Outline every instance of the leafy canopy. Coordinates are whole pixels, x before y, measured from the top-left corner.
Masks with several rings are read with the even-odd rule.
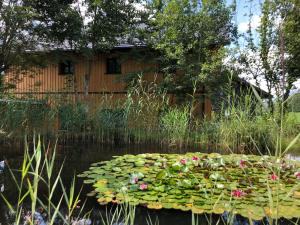
[[[181,71],[182,75],[173,84],[176,89],[191,91],[193,87],[201,82],[207,82],[216,78],[222,71],[221,67],[225,52],[224,47],[230,44],[236,35],[236,29],[232,22],[232,13],[231,8],[226,6],[225,2],[217,0],[209,1],[181,0],[155,0],[148,5],[150,9],[146,42],[163,54],[161,65],[163,70],[167,75],[175,75],[174,70]]]

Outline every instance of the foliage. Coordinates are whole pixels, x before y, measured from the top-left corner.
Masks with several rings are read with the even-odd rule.
[[[2,75],[4,71],[6,71],[13,62],[18,61],[21,55],[20,52],[24,52],[27,48],[29,50],[32,45],[32,38],[25,33],[31,33],[33,27],[30,21],[32,19],[33,15],[32,9],[27,7],[23,4],[18,4],[14,1],[8,1],[8,4],[2,0],[0,3],[0,27],[0,44],[1,48],[0,55],[0,74]],[[9,54],[14,52],[14,54]]]
[[[286,1],[280,1],[281,5],[283,6],[285,11],[284,14],[285,17],[283,23],[283,36],[285,48],[286,53],[290,56],[287,59],[286,65],[288,74],[287,83],[288,88],[292,88],[293,82],[300,78],[300,67],[299,63],[300,57],[300,37],[299,33],[300,27],[300,2],[295,0],[290,0]]]
[[[135,6],[136,3],[141,2],[138,0],[129,1],[117,0],[113,0],[109,1],[103,0],[88,0],[86,2],[87,12],[86,16],[90,17],[90,22],[84,27],[83,34],[83,46],[87,52],[90,44],[91,44],[92,51],[97,50],[110,49],[112,48],[121,41],[131,43],[130,39],[133,38],[129,35],[135,28],[136,24],[139,19],[137,10]]]
[[[31,99],[24,100],[12,98],[6,98],[1,102],[0,109],[1,115],[0,123],[3,129],[10,132],[17,132],[21,133],[25,131],[41,130],[48,122],[50,122],[52,117],[50,108],[45,101],[29,100]]]
[[[64,104],[59,107],[59,116],[61,129],[66,130],[70,132],[75,131],[84,130],[86,126],[87,123],[88,125],[88,109],[86,105],[82,103],[78,103],[74,105],[72,104]]]
[[[289,113],[290,112],[300,112],[300,93],[297,93],[293,95],[293,97],[292,95],[288,101],[288,105],[287,105]]]
[[[76,35],[70,32],[74,28],[73,24],[75,23],[78,28],[78,16],[74,16],[74,12],[71,7],[72,1],[50,1],[24,0],[20,1],[8,0],[1,0],[0,4],[0,73],[1,75],[14,65],[19,66],[21,70],[31,68],[32,66],[41,65],[45,58],[42,57],[43,53],[36,54],[37,50],[52,48],[57,46],[65,41],[70,39],[70,35]],[[67,19],[66,17],[72,16],[72,19]],[[29,50],[32,54],[28,54]]]
[[[258,30],[258,37],[255,42],[253,38],[253,29],[251,23],[249,23],[249,29],[245,35],[247,45],[245,49],[241,49],[242,54],[239,55],[239,61],[242,66],[240,73],[246,73],[250,78],[255,80],[257,86],[260,86],[263,82],[266,84],[269,94],[275,93],[277,100],[283,102],[287,100],[290,94],[290,92],[294,87],[294,83],[299,78],[297,58],[297,55],[299,51],[299,45],[297,45],[298,34],[297,30],[299,26],[297,18],[299,9],[299,5],[298,1],[290,0],[286,1],[276,0],[266,0],[261,5],[261,22]],[[274,107],[272,96],[270,95],[268,101],[269,106],[273,111]],[[253,15],[251,7],[249,15],[251,21]]]
[[[147,23],[147,30],[143,30],[145,41],[162,55],[160,59],[161,71],[166,77],[169,87],[172,91],[179,91],[191,94],[205,82],[208,88],[210,81],[214,81],[220,77],[223,71],[221,65],[225,55],[224,46],[229,45],[235,36],[236,30],[233,24],[231,23],[232,17],[230,8],[226,6],[225,1],[198,1],[188,0],[184,1],[174,0],[164,0],[162,1],[151,1],[148,6],[149,10],[149,17]],[[176,77],[177,72],[181,75]]]
[[[140,128],[151,131],[159,128],[159,119],[161,114],[168,106],[169,102],[169,98],[165,90],[160,88],[156,80],[149,82],[144,79],[142,74],[140,74],[134,79],[130,81],[128,88],[128,92],[124,107],[128,114],[128,126],[134,128],[132,127]]]
[[[84,23],[83,19],[80,15],[80,13],[77,9],[73,7],[74,4],[78,4],[76,0],[68,0],[64,1],[60,0],[47,0],[43,1],[35,0],[24,0],[26,7],[31,8],[34,14],[31,22],[35,21],[39,21],[34,28],[35,33],[40,39],[47,40],[52,48],[53,49],[59,48],[63,45],[71,47],[75,47],[74,45],[78,44],[79,41],[82,35],[81,32]]]
[[[233,154],[224,156],[214,153],[210,154],[188,153],[184,155],[168,154],[149,154],[117,156],[114,160],[92,164],[89,171],[83,173],[80,177],[86,177],[85,183],[93,184],[100,204],[106,204],[111,202],[120,204],[126,202],[132,205],[144,205],[151,209],[160,209],[165,208],[169,209],[192,210],[195,214],[210,213],[221,214],[225,211],[237,213],[254,220],[259,220],[266,216],[273,218],[285,217],[292,218],[298,215],[300,210],[299,193],[300,164],[295,161],[266,156],[240,155]],[[278,207],[274,212],[276,204]]]
[[[176,142],[183,143],[186,136],[188,132],[189,126],[189,112],[187,108],[181,109],[174,108],[170,109],[161,115],[160,119],[161,121],[162,131],[170,142],[171,144],[175,144]]]
[[[119,128],[125,128],[126,126],[126,113],[124,109],[101,109],[96,113],[95,118],[95,120],[94,120],[96,124],[99,128],[110,130],[116,130]]]

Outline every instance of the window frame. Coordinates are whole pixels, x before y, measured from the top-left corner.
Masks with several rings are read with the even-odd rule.
[[[109,75],[118,75],[122,74],[122,64],[119,58],[115,57],[108,57],[110,58],[106,58],[106,74]],[[114,68],[109,67],[111,66],[109,63],[113,63],[114,65],[112,67]]]
[[[62,76],[70,75],[74,75],[75,71],[74,69],[74,65],[73,61],[69,60],[63,60],[65,61],[60,61],[58,65],[58,74]],[[68,68],[66,73],[66,67]]]

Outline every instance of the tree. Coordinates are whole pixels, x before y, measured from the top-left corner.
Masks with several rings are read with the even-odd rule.
[[[261,23],[257,31],[259,35],[257,42],[259,43],[255,44],[253,39],[251,39],[252,33],[251,23],[249,23],[249,29],[246,35],[246,39],[248,42],[246,49],[243,49],[239,59],[242,66],[242,71],[255,80],[258,86],[262,81],[265,83],[269,93],[269,97],[268,104],[272,112],[274,108],[273,98],[271,94],[275,93],[276,99],[281,102],[285,102],[289,96],[294,82],[300,78],[299,55],[299,40],[300,22],[299,11],[300,13],[299,1],[289,0],[285,1],[281,0],[265,0],[261,6],[262,10],[261,19]]]
[[[119,0],[88,0],[84,2],[83,6],[76,9],[81,12],[81,16],[85,21],[85,25],[82,27],[80,39],[75,46],[75,49],[83,53],[86,62],[85,65],[86,65],[84,77],[85,81],[85,94],[88,95],[89,84],[93,62],[94,55],[100,52],[109,51],[118,44],[122,42],[134,44],[133,36],[131,34],[136,28],[136,26],[139,22],[139,12],[136,7],[136,3],[140,3],[140,0],[133,0],[129,1]],[[87,10],[84,13],[81,9],[82,7]]]
[[[288,1],[283,1],[283,4],[287,4],[286,6],[287,10],[284,21],[283,20],[282,31],[284,36],[283,40],[285,44],[285,50],[288,56],[286,64],[288,76],[287,79],[287,90],[283,99],[287,99],[293,86],[293,83],[299,79],[300,79],[300,22],[300,1],[294,0],[290,0]]]
[[[36,0],[23,0],[25,6],[30,8],[33,12],[32,22],[34,23],[34,33],[39,39],[40,44],[44,44],[43,48],[44,47],[49,47],[52,49],[63,47],[68,48],[74,48],[77,43],[77,46],[82,36],[81,32],[83,27],[84,18],[81,17],[80,13],[74,5],[78,4],[77,0],[42,0],[44,1]]]
[[[46,1],[32,0],[0,0],[0,76],[2,75],[14,65],[18,66],[18,70],[26,70],[33,67],[33,66],[44,65],[45,57],[40,56],[47,50],[56,48],[61,45],[66,43],[67,40],[71,46],[71,41],[78,41],[79,39],[82,21],[72,6],[73,0],[63,1],[65,0],[50,0]]]
[[[33,31],[33,22],[32,24],[33,13],[32,9],[17,1],[9,0],[10,1],[0,0],[0,74],[3,74],[14,63],[19,63],[24,59],[22,57],[26,50],[30,50],[34,49],[35,43],[35,37],[32,35]]]
[[[226,54],[225,46],[229,45],[236,38],[236,28],[232,22],[232,8],[226,6],[225,2],[220,0],[205,1],[187,0],[152,0],[148,6],[149,13],[148,20],[144,33],[144,40],[151,47],[157,50],[161,56],[160,58],[161,70],[164,74],[170,90],[182,93],[187,93],[194,96],[204,82],[207,90],[211,90],[215,86],[208,84],[218,80],[223,72],[223,60]],[[180,76],[175,75],[180,72]]]
[[[41,55],[48,50],[74,50],[82,53],[86,60],[86,71],[84,75],[86,83],[86,93],[88,93],[89,79],[91,72],[94,54],[100,51],[107,51],[111,49],[120,42],[129,42],[133,40],[131,32],[135,30],[136,23],[139,21],[138,16],[138,11],[135,4],[140,0],[123,1],[125,0],[89,0],[85,1],[75,0],[46,0],[42,1],[38,0],[0,0],[0,73],[8,70],[13,65],[17,65],[21,67],[29,68],[33,65],[39,64],[38,59],[42,59]],[[55,58],[59,60],[59,53]]]

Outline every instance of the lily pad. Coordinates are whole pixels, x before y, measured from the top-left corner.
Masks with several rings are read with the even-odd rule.
[[[78,176],[85,178],[85,184],[93,184],[94,190],[93,195],[97,194],[98,202],[102,204],[113,203],[120,204],[126,202],[132,205],[144,205],[151,209],[176,209],[186,211],[191,210],[194,214],[209,213],[221,214],[225,211],[245,216],[254,220],[259,220],[266,216],[273,218],[285,217],[290,218],[300,215],[300,179],[294,175],[300,168],[300,163],[284,159],[278,159],[269,156],[241,155],[233,154],[229,155],[193,153],[188,153],[183,155],[175,154],[148,154],[116,156],[113,160],[99,163],[93,163],[91,169]]]

